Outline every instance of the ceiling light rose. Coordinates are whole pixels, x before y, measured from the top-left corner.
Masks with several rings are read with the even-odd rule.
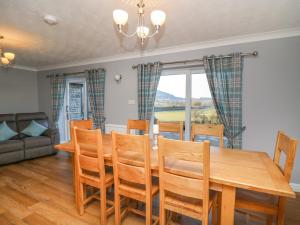
[[[127,37],[132,37],[136,35],[140,40],[142,45],[144,44],[144,39],[153,37],[154,36],[158,33],[159,33],[160,28],[165,22],[166,18],[166,14],[161,10],[156,10],[152,11],[151,16],[151,21],[155,29],[155,31],[150,35],[149,36],[150,30],[146,25],[145,27],[144,18],[144,13],[145,15],[144,6],[145,8],[144,0],[139,0],[138,5],[137,3],[138,11],[138,24],[135,32],[131,34],[128,34],[123,31],[123,26],[127,24],[128,18],[128,14],[126,11],[119,9],[114,10],[113,13],[113,18],[118,27],[118,31],[122,34]]]

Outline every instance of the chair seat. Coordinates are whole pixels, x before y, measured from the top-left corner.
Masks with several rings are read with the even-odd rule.
[[[97,188],[101,188],[100,185],[100,178],[89,174],[83,174],[80,178],[80,182]],[[113,178],[113,173],[110,172],[105,174],[105,179],[106,187],[111,186],[113,184],[114,176]]]
[[[120,194],[127,197],[132,198],[136,200],[144,202],[146,199],[146,193],[145,186],[143,185],[131,183],[125,182],[127,183],[121,183],[119,186],[119,190]],[[159,188],[158,185],[154,184],[152,186],[152,196],[158,193]]]
[[[203,211],[202,200],[198,199],[196,199],[175,194],[176,193],[167,192],[165,196],[165,208],[171,211],[173,211],[180,214],[190,215],[192,214],[195,219],[201,219]],[[210,193],[209,199],[210,197],[209,204],[209,208],[211,208],[213,202],[217,200],[217,196],[216,192],[212,191]]]

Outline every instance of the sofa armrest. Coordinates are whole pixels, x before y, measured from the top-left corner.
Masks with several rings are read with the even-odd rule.
[[[58,144],[60,143],[60,139],[59,130],[55,128],[49,128],[44,134],[44,136],[50,137],[51,139],[51,143],[54,144]]]

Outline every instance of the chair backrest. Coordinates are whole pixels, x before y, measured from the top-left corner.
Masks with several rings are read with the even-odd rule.
[[[189,197],[203,200],[203,212],[208,214],[209,194],[210,161],[210,142],[208,141],[200,142],[182,141],[166,139],[160,136],[158,139],[159,165],[160,192],[170,192],[187,197]],[[199,166],[199,171],[192,173],[183,173],[183,171],[176,170],[176,164],[179,165],[186,162],[195,164],[195,166]]]
[[[90,118],[89,120],[71,120],[70,123],[70,140],[72,144],[74,139],[73,135],[72,128],[75,127],[83,129],[93,129],[93,122]]]
[[[113,164],[114,169],[115,185],[118,186],[122,181],[145,185],[146,189],[151,187],[151,163],[150,159],[149,136],[147,135],[142,135],[120,134],[112,131]]]
[[[286,177],[287,181],[290,181],[291,176],[296,156],[296,153],[298,141],[297,140],[290,137],[283,132],[279,130],[277,137],[276,145],[275,147],[274,162],[281,170],[284,176]],[[285,155],[285,159],[284,168],[281,167],[280,163],[280,159],[282,155],[283,152]]]
[[[100,177],[104,177],[105,173],[104,158],[102,146],[102,137],[100,129],[92,130],[82,129],[74,127],[73,126],[72,130],[74,138],[75,149],[75,153],[76,167],[79,172],[78,175],[81,176],[87,171],[91,172],[95,172],[99,173]]]
[[[196,136],[198,135],[211,136],[218,137],[219,139],[219,146],[222,147],[224,146],[223,134],[224,130],[224,125],[220,124],[215,125],[213,124],[197,124],[193,123],[192,125],[191,134],[191,140],[194,141],[196,140]]]
[[[132,130],[136,130],[143,131],[145,135],[146,134],[149,132],[149,121],[147,120],[128,120],[127,127],[127,133],[130,134],[130,131]]]
[[[183,140],[183,123],[182,121],[178,122],[166,122],[158,121],[159,129],[160,132],[167,132],[178,133],[179,135],[179,139],[182,140]]]

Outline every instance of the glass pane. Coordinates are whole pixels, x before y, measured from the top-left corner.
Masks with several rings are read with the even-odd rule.
[[[219,123],[216,111],[214,107],[206,75],[207,74],[192,74],[192,103],[191,122],[202,123],[212,123],[214,124]]]
[[[84,85],[80,83],[70,83],[69,86],[69,112],[70,120],[80,120],[84,119],[83,102],[83,91]]]
[[[185,121],[185,116],[186,94],[186,75],[185,74],[181,75],[175,75],[161,76],[158,87],[156,96],[155,105],[155,118],[161,121]]]

